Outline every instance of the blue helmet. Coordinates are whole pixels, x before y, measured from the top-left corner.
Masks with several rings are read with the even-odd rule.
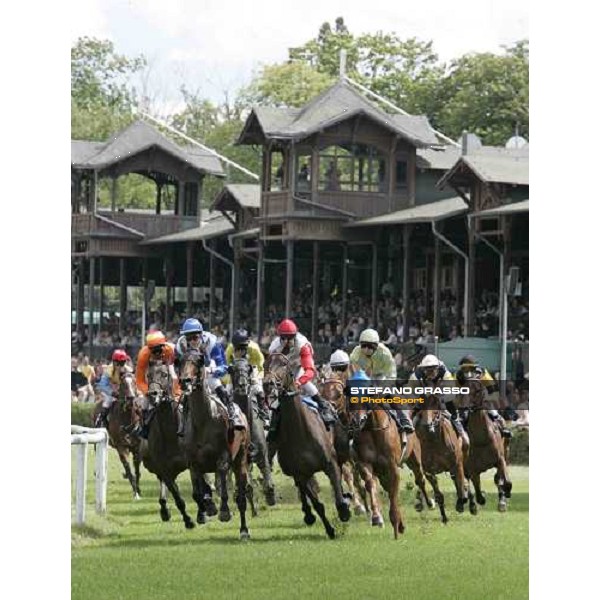
[[[369,381],[370,379],[368,375],[366,374],[364,370],[360,369],[359,369],[350,377],[348,381]]]
[[[203,329],[202,325],[198,319],[194,318],[188,318],[184,323],[180,331],[180,334],[203,333]]]

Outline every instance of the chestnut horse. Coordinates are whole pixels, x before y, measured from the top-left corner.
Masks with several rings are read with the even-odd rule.
[[[123,477],[129,481],[133,491],[134,499],[140,499],[141,493],[139,484],[140,480],[140,440],[137,436],[126,434],[123,428],[130,426],[135,418],[139,415],[139,409],[135,402],[137,393],[133,373],[124,371],[121,375],[118,397],[112,404],[108,416],[108,429],[109,443],[117,452],[124,470]],[[96,405],[92,419],[92,423],[96,422],[97,415],[102,403],[100,402]],[[134,470],[133,474],[129,460],[130,453],[132,458]]]
[[[496,469],[494,480],[498,490],[498,508],[499,512],[505,512],[507,508],[506,499],[511,497],[512,483],[509,478],[507,462],[508,446],[509,441],[503,438],[497,425],[490,418],[484,403],[487,393],[483,382],[475,375],[465,379],[465,385],[471,390],[467,400],[469,408],[469,414],[466,428],[470,439],[470,451],[465,466],[465,475],[474,485],[476,499],[478,504],[484,505],[487,499],[481,489],[480,474],[492,468]],[[477,511],[476,504],[470,510],[474,515]]]
[[[438,504],[443,523],[447,523],[444,496],[439,487],[436,475],[443,472],[449,472],[454,480],[457,493],[456,510],[462,513],[467,502],[467,489],[464,468],[469,448],[463,446],[463,440],[456,433],[449,419],[441,407],[436,409],[419,409],[418,412],[413,413],[415,430],[421,444],[422,465],[427,479],[433,487],[435,499]],[[429,405],[440,405],[440,399],[434,397],[427,400]],[[470,496],[469,501],[471,507],[474,501]]]
[[[184,443],[194,486],[194,497],[199,506],[198,523],[205,523],[207,510],[205,499],[208,492],[204,474],[213,472],[218,475],[221,500],[219,512],[219,521],[226,522],[232,519],[228,503],[227,475],[231,467],[235,475],[236,491],[235,499],[240,515],[240,540],[250,539],[250,535],[246,521],[246,496],[248,492],[248,454],[249,434],[247,420],[243,412],[241,418],[246,428],[242,430],[230,429],[226,407],[214,396],[210,393],[206,379],[205,354],[195,350],[189,350],[181,360],[180,382],[186,393],[189,413],[185,423]]]
[[[341,521],[346,522],[351,518],[347,499],[342,495],[341,475],[333,440],[333,430],[328,432],[316,408],[310,408],[299,395],[295,385],[294,373],[287,357],[280,353],[272,353],[268,359],[264,379],[265,390],[268,396],[275,396],[279,405],[279,423],[276,445],[279,463],[284,474],[292,477],[299,490],[305,524],[312,525],[315,521],[308,499],[319,516],[330,539],[335,538],[335,530],[326,517],[324,505],[320,502],[313,475],[318,472],[323,471],[329,479],[334,493],[337,512]]]
[[[162,364],[151,364],[148,368],[148,400],[155,411],[150,420],[147,440],[142,440],[141,447],[141,453],[144,466],[158,478],[160,485],[160,494],[159,499],[161,520],[166,521],[170,520],[170,514],[167,504],[167,490],[171,493],[178,509],[181,513],[186,529],[194,528],[194,523],[186,511],[186,506],[176,482],[177,476],[188,468],[187,459],[181,438],[177,434],[178,422],[177,418],[178,404],[172,397],[172,380],[169,366]],[[192,477],[192,486],[196,489]]]

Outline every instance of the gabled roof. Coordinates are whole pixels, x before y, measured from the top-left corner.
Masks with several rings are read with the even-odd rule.
[[[179,146],[151,125],[142,120],[138,120],[116,134],[109,140],[103,143],[84,141],[72,140],[72,151],[71,162],[73,167],[93,169],[102,169],[153,147],[157,147],[201,172],[219,176],[225,176],[219,159],[214,155],[195,146]]]
[[[528,148],[512,149],[497,147],[484,146],[471,153],[462,155],[454,165],[438,182],[437,187],[442,187],[449,181],[462,166],[466,166],[481,180],[487,182],[502,183],[522,185],[529,185],[529,155]]]
[[[471,214],[475,217],[491,217],[524,212],[529,212],[529,199],[504,205],[490,209]]]
[[[240,207],[244,208],[259,209],[261,197],[260,185],[256,184],[226,184],[216,198],[211,206],[211,210],[235,210]]]
[[[439,148],[421,148],[417,150],[416,164],[417,168],[432,170],[447,170],[453,167],[460,156],[462,150],[455,146],[447,145]]]
[[[441,220],[467,212],[468,206],[459,196],[415,206],[409,207],[395,212],[348,223],[343,227],[354,227],[411,223],[429,222]]]
[[[266,138],[295,139],[302,139],[318,131],[357,115],[365,115],[389,130],[408,140],[417,147],[425,147],[440,143],[425,116],[413,116],[388,113],[369,101],[347,82],[341,80],[312,100],[301,109],[257,107],[253,109],[239,138],[237,143],[250,143],[248,131],[251,123],[256,119]]]

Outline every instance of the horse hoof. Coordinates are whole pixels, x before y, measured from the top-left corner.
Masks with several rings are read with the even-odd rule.
[[[482,506],[486,504],[486,498],[485,494],[482,493],[482,494],[476,496],[476,500],[478,504]]]
[[[231,513],[228,509],[227,511],[223,511],[219,512],[219,517],[218,517],[220,522],[228,522],[232,519]]]
[[[448,519],[446,515],[443,515],[442,518],[442,522],[445,526],[448,522]]]
[[[354,507],[354,515],[356,516],[360,516],[365,515],[367,511],[366,510],[364,506],[360,505]]]
[[[502,512],[506,512],[507,508],[507,506],[506,502],[499,502],[498,507],[498,511],[504,513]]]
[[[415,510],[420,513],[421,512],[423,511],[424,507],[422,503],[416,503],[414,506]]]
[[[304,517],[304,523],[309,526],[311,526],[316,522],[316,518],[311,512],[310,514],[306,514]]]
[[[350,520],[351,514],[348,504],[344,503],[343,504],[337,507],[338,515],[341,521],[343,522],[347,522]]]
[[[512,492],[512,482],[508,482],[507,480],[504,485],[504,491],[506,499],[511,498]]]
[[[276,504],[276,499],[275,492],[274,488],[270,488],[265,492],[265,496],[266,500],[268,506],[275,506]]]
[[[326,530],[327,534],[330,540],[331,539],[335,539],[336,536],[335,531],[332,527],[331,529]]]
[[[133,498],[135,501],[140,500],[141,500],[141,497],[139,493],[135,493]]]
[[[170,511],[168,510],[162,511],[161,509],[160,514],[161,518],[163,522],[167,522],[170,521],[171,517]]]
[[[377,516],[373,516],[371,520],[371,523],[373,527],[382,527],[384,526],[384,522],[382,517],[378,515]]]
[[[240,539],[241,541],[245,541],[250,540],[250,533],[247,531],[241,531],[240,534]]]
[[[196,522],[201,525],[206,524],[207,520],[207,516],[206,513],[200,513],[200,511],[197,515],[197,517]]]
[[[464,501],[460,499],[457,499],[456,504],[456,511],[460,513],[463,513],[464,511]]]
[[[184,522],[186,530],[187,529],[193,529],[195,526],[194,522],[190,519],[189,519]]]
[[[435,500],[433,499],[429,499],[427,502],[428,508],[430,509],[434,509],[436,505]]]
[[[473,504],[469,506],[469,510],[471,514],[472,515],[477,515],[478,511],[477,506],[476,504]]]
[[[211,517],[217,515],[218,511],[216,506],[213,500],[211,499],[207,499],[209,500],[205,500],[206,512],[207,516]]]

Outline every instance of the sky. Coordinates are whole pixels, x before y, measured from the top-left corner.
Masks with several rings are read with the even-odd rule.
[[[424,0],[412,3],[408,11],[403,3],[391,0],[306,0],[289,4],[280,0],[243,1],[237,0],[79,0],[71,4],[69,14],[69,32],[72,43],[81,35],[113,40],[117,52],[133,57],[142,53],[150,63],[144,75],[132,83],[155,104],[163,106],[166,112],[177,107],[181,101],[180,87],[184,84],[189,89],[219,103],[227,92],[231,98],[239,88],[247,84],[261,65],[285,61],[288,48],[301,45],[317,35],[320,25],[326,21],[333,23],[341,15],[352,33],[396,32],[401,38],[415,37],[424,41],[433,41],[433,48],[444,61],[472,52],[501,52],[501,46],[529,37],[529,8],[527,0]]]

